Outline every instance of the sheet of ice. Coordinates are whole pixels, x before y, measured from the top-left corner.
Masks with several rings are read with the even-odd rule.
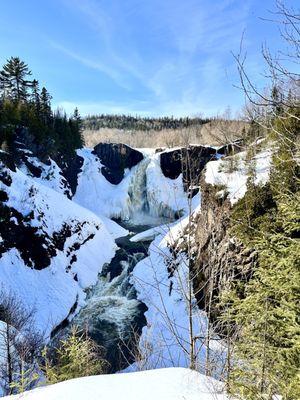
[[[247,188],[246,186],[248,177],[248,167],[246,159],[246,151],[233,156],[237,167],[231,172],[227,172],[228,166],[228,158],[211,161],[206,165],[205,178],[206,182],[213,185],[221,185],[226,187],[231,204],[234,204],[245,195]],[[261,152],[256,155],[253,160],[254,162],[256,173],[255,184],[263,184],[267,182],[269,178],[270,166],[271,165],[272,151],[268,149]]]
[[[144,400],[228,400],[221,383],[213,379],[200,374],[194,371],[182,368],[168,368],[124,374],[94,376],[70,380],[53,385],[36,389],[19,395],[3,397],[4,399],[11,400],[87,400],[133,400],[137,399]]]
[[[130,241],[135,242],[145,241],[154,240],[154,239],[157,235],[161,234],[161,229],[163,229],[163,226],[159,226],[157,227],[151,228],[142,232],[139,233],[130,238]]]

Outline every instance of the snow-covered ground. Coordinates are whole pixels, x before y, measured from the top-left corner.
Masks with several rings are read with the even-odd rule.
[[[233,161],[234,166],[230,172],[229,158],[222,159],[222,158],[216,161],[210,161],[206,166],[205,178],[206,182],[212,185],[219,185],[224,186],[232,205],[245,195],[247,188],[246,186],[248,177],[249,164],[246,160],[246,152],[242,152],[230,157]],[[268,149],[260,152],[253,158],[252,163],[255,168],[256,173],[255,182],[257,185],[266,183],[268,181],[271,163],[272,151]]]
[[[227,400],[228,398],[224,392],[222,384],[215,380],[190,370],[182,368],[169,368],[125,374],[95,376],[75,379],[59,383],[54,385],[43,387],[18,395],[4,397],[4,399],[11,400],[116,400]]]

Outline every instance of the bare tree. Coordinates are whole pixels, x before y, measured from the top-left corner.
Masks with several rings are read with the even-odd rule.
[[[2,289],[0,293],[0,348],[1,352],[0,369],[0,384],[4,393],[11,394],[24,387],[30,388],[33,382],[36,378],[35,372],[36,366],[36,360],[43,342],[43,336],[40,332],[36,332],[34,328],[34,309],[28,309],[23,305],[22,301],[15,296],[13,292],[8,292]]]

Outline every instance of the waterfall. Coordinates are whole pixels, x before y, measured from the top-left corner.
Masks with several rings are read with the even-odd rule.
[[[177,212],[171,209],[168,205],[157,199],[153,190],[149,191],[147,184],[147,169],[152,160],[151,156],[146,156],[146,158],[139,163],[135,168],[128,190],[128,200],[127,205],[129,216],[129,221],[131,225],[144,225],[155,226],[170,222],[177,218]],[[160,168],[159,162],[156,168]],[[165,190],[168,190],[167,186]]]
[[[129,200],[129,208],[131,219],[135,217],[136,215],[145,213],[146,215],[149,211],[149,207],[147,197],[147,180],[146,171],[150,161],[152,160],[148,157],[143,160],[136,166],[136,170],[134,174],[128,190]]]

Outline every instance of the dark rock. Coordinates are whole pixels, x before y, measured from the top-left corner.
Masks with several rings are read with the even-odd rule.
[[[2,190],[0,190],[0,202],[6,202],[8,200],[8,196],[6,192]]]
[[[76,156],[72,159],[68,160],[68,162],[61,165],[63,175],[69,184],[73,195],[75,194],[77,188],[78,182],[78,176],[81,171],[84,161],[83,157],[81,157],[76,154]]]
[[[233,142],[225,145],[219,148],[217,151],[218,154],[226,156],[229,155],[235,154],[243,150],[243,140],[240,139]]]
[[[29,162],[30,161],[26,158],[25,157],[24,162],[29,171],[34,177],[39,178],[40,178],[42,173],[42,169],[41,168],[36,166]]]
[[[24,262],[28,267],[40,270],[50,265],[51,258],[56,254],[56,250],[53,245],[50,244],[47,235],[40,234],[37,227],[34,227],[29,224],[29,220],[31,216],[25,217],[15,209],[4,204],[0,204],[0,218],[2,222],[0,225],[0,233],[2,240],[0,247],[0,255],[12,248],[15,248],[19,251],[20,255]]]
[[[211,147],[202,146],[191,146],[164,152],[160,154],[160,163],[162,171],[165,177],[172,179],[176,179],[183,172],[183,177],[184,187],[186,191],[191,187],[199,184],[200,174],[207,162],[216,159],[216,149]]]
[[[8,153],[6,152],[0,151],[0,162],[1,162],[8,168],[12,171],[15,172],[16,170],[16,165],[15,165],[13,157]]]
[[[119,184],[122,180],[124,176],[124,170],[127,168],[131,168],[138,164],[139,162],[143,160],[143,154],[140,152],[124,144],[106,143],[100,143],[94,147],[93,153],[97,155],[100,159],[103,166],[101,172],[110,183],[115,184]]]
[[[199,308],[206,310],[210,307],[210,318],[213,322],[217,320],[222,312],[222,305],[219,301],[219,297],[225,289],[226,290],[237,282],[244,283],[249,280],[258,263],[258,259],[257,252],[252,248],[247,247],[237,239],[232,237],[230,229],[231,225],[231,217],[232,209],[230,201],[226,198],[221,205],[216,196],[216,188],[206,183],[203,176],[200,183],[201,185],[201,212],[195,218],[195,229],[192,233],[197,247],[195,254],[193,254],[191,266],[193,273],[196,278],[193,282]],[[218,329],[221,331],[226,328],[220,325]]]

